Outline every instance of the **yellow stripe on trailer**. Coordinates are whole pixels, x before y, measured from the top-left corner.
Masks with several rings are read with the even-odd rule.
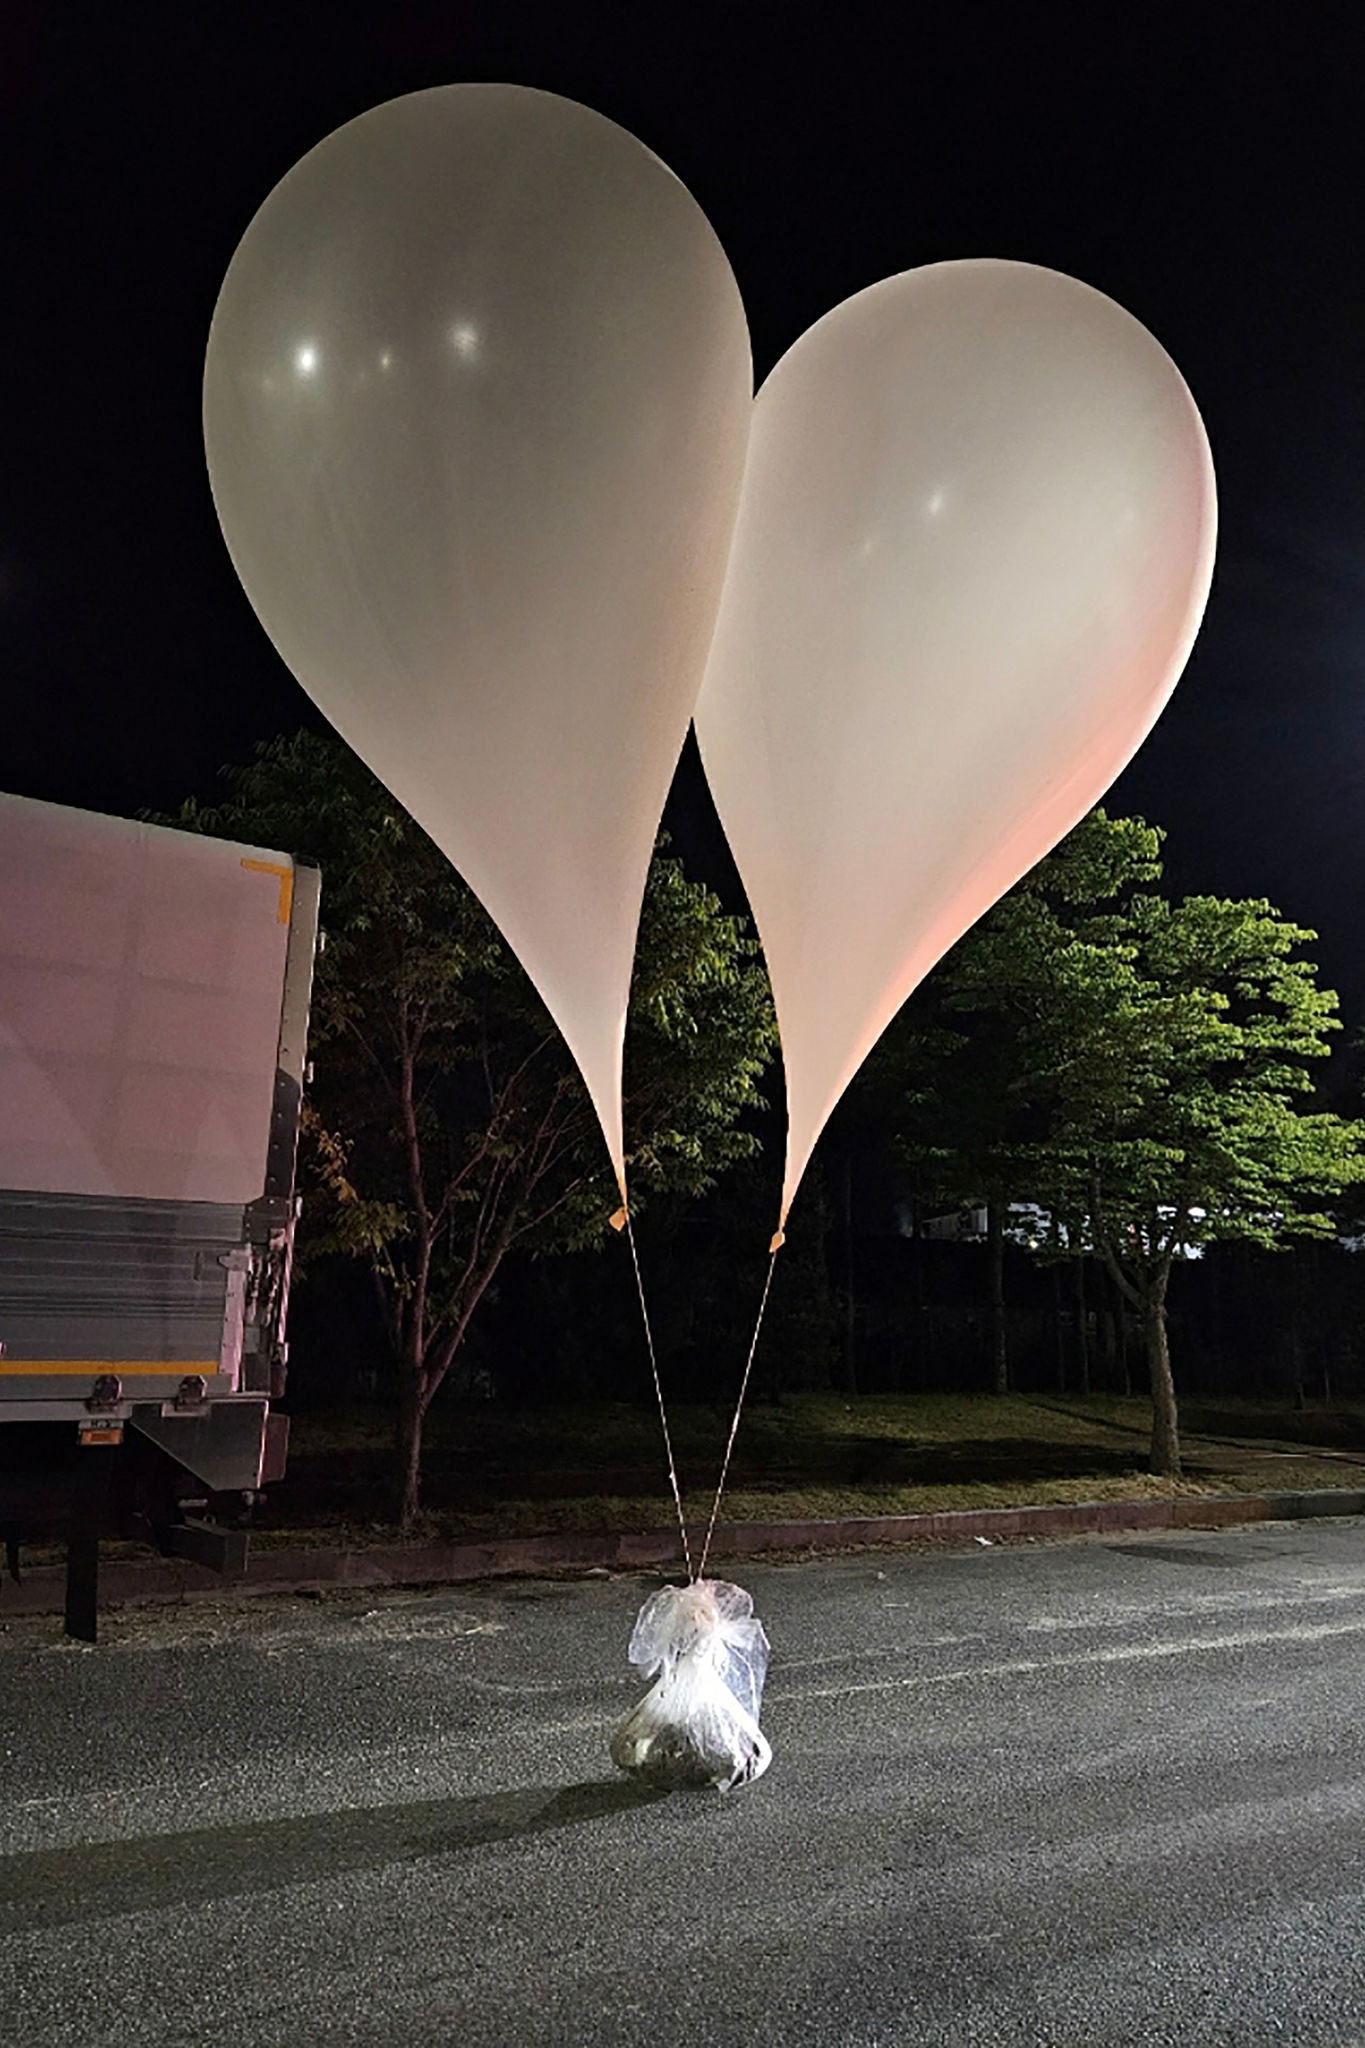
[[[106,1359],[90,1360],[19,1360],[0,1357],[0,1375],[32,1377],[63,1375],[71,1376],[113,1374],[122,1378],[198,1374],[207,1378],[220,1372],[218,1360],[127,1361]]]
[[[244,858],[239,863],[244,870],[271,875],[277,878],[280,884],[277,914],[277,922],[282,925],[289,924],[292,908],[294,873],[292,866]]]

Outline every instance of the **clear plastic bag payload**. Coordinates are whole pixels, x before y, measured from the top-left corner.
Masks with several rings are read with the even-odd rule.
[[[713,1785],[725,1792],[762,1776],[773,1756],[758,1721],[769,1652],[768,1640],[748,1592],[725,1581],[701,1580],[682,1587],[666,1586],[647,1599],[637,1618],[629,1647],[630,1662],[654,1685],[613,1735],[609,1752],[618,1769],[661,1788]]]

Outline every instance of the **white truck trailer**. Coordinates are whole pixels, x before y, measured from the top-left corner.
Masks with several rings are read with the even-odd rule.
[[[68,1541],[67,1630],[94,1640],[98,1535],[111,1527],[229,1572],[245,1565],[245,1524],[259,1489],[282,1472],[288,1423],[270,1407],[284,1391],[286,1317],[295,1214],[294,1175],[319,895],[318,871],[275,851],[0,794],[0,1523],[15,1576],[22,1542],[64,1526]]]

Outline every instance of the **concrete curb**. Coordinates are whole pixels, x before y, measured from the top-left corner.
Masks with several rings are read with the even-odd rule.
[[[108,1561],[100,1571],[101,1608],[236,1593],[298,1592],[447,1584],[558,1572],[627,1571],[678,1566],[678,1532],[665,1529],[635,1533],[536,1536],[475,1543],[396,1544],[354,1549],[301,1548],[254,1553],[244,1578],[227,1579],[189,1562],[161,1559]],[[1365,1488],[1046,1505],[895,1516],[721,1525],[712,1549],[716,1562],[783,1552],[809,1555],[862,1548],[958,1545],[1167,1528],[1216,1528],[1250,1523],[1365,1514]],[[60,1613],[64,1603],[64,1568],[45,1564],[26,1573],[20,1585],[6,1583],[0,1593],[0,1620],[17,1615]],[[690,1531],[695,1552],[704,1532]]]

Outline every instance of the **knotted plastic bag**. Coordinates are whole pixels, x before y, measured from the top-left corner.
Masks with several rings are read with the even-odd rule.
[[[747,1591],[723,1581],[701,1580],[683,1587],[667,1586],[654,1593],[639,1611],[629,1647],[629,1659],[654,1685],[613,1735],[609,1752],[617,1768],[661,1788],[714,1785],[725,1792],[763,1775],[773,1754],[757,1723],[770,1646]]]

